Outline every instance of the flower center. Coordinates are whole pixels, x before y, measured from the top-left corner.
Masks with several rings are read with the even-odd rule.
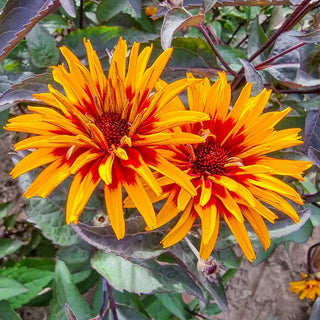
[[[95,123],[97,127],[101,130],[108,143],[108,144],[110,148],[112,144],[116,147],[117,147],[121,144],[120,142],[123,136],[124,136],[128,135],[130,127],[130,125],[126,120],[122,119],[120,115],[116,113],[106,113],[95,119]]]
[[[206,143],[204,144],[200,144],[194,151],[195,159],[193,163],[193,169],[194,173],[199,173],[206,176],[214,174],[225,174],[225,165],[228,161],[228,152],[224,148],[219,145],[215,143]]]

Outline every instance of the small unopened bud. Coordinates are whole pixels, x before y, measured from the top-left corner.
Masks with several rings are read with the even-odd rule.
[[[219,278],[225,273],[226,269],[226,267],[220,262],[215,259],[211,256],[206,260],[200,258],[197,264],[197,268],[210,282],[214,282],[217,283]]]

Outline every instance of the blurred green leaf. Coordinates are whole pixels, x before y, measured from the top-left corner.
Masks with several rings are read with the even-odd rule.
[[[249,26],[249,34],[247,50],[248,57],[252,56],[255,52],[259,50],[262,45],[268,40],[267,37],[262,29],[260,24],[258,20],[258,18],[257,18],[251,22]],[[265,54],[263,51],[259,56],[254,59],[254,63],[259,63],[265,60]]]
[[[5,256],[15,252],[16,251],[23,245],[23,242],[19,240],[15,239],[0,239],[0,258],[2,258]]]
[[[75,315],[74,313],[68,304],[66,302],[65,307],[65,313],[68,320],[79,320]]]
[[[0,111],[0,137],[4,131],[3,128],[4,125],[6,124],[9,117],[9,109],[2,111]]]
[[[47,16],[41,20],[41,25],[43,26],[47,29],[50,34],[54,33],[58,29],[66,29],[70,28],[70,27],[62,16],[58,14],[49,14],[51,15]]]
[[[46,68],[53,65],[57,64],[59,60],[59,51],[57,47],[56,48],[56,43],[53,37],[49,33],[41,24],[36,24],[33,28],[26,36],[28,50],[29,50],[31,60],[34,65],[39,68]]]
[[[160,242],[163,237],[163,232],[157,230],[145,232],[145,223],[142,217],[135,217],[137,218],[130,219],[126,221],[126,235],[124,239],[118,240],[115,235],[113,230],[110,225],[102,227],[90,226],[79,222],[77,225],[72,224],[71,226],[78,236],[91,245],[108,253],[114,253],[125,258],[141,258],[145,259],[157,256],[165,251],[160,243]]]
[[[0,275],[0,300],[6,300],[12,297],[28,292],[29,290],[28,288],[19,282],[14,279],[13,278]]]
[[[0,270],[0,276],[5,276],[13,279],[19,282],[29,289],[29,292],[23,293],[14,297],[7,299],[13,308],[18,308],[29,301],[37,295],[53,278],[53,272],[34,268],[23,267],[25,266],[18,267],[14,266],[16,267],[4,268]]]
[[[183,28],[197,25],[203,22],[204,18],[203,14],[192,16],[188,14],[186,10],[182,8],[172,8],[166,13],[161,30],[161,45],[164,50],[171,47],[172,38],[175,33]]]
[[[110,20],[111,18],[115,16],[119,13],[127,10],[127,7],[132,5],[127,1],[129,0],[102,0],[98,6],[96,14],[97,14],[98,21],[101,23],[101,22]]]
[[[163,265],[151,260],[145,261],[140,260],[134,261],[127,260],[119,256],[98,251],[92,259],[91,263],[93,268],[97,270],[100,274],[104,276],[115,289],[121,291],[125,290],[131,292],[139,294],[144,293],[148,294],[155,293],[186,292],[199,298],[199,299],[203,299],[203,297],[200,289],[184,271],[176,265],[165,264]],[[144,280],[148,278],[148,282]]]
[[[204,12],[206,13],[212,9],[215,4],[216,4],[217,0],[204,0],[205,11]]]
[[[141,2],[141,0],[128,0],[131,5],[135,11],[138,17],[142,16],[141,15],[142,0]]]
[[[171,293],[169,294],[156,294],[156,298],[162,302],[163,306],[167,309],[179,319],[181,320],[185,320],[186,316],[184,308],[184,304],[182,299],[181,294]]]
[[[34,25],[44,17],[55,10],[60,6],[60,1],[56,0],[35,0],[31,1],[27,0],[8,0],[0,16],[0,28],[1,32],[0,37],[0,61],[2,61],[9,53],[26,35],[33,27]]]
[[[154,34],[141,31],[133,29],[128,29],[121,27],[112,27],[100,26],[102,27],[97,27],[80,30],[73,32],[66,36],[62,42],[62,44],[66,45],[77,57],[82,58],[86,56],[86,52],[83,43],[83,38],[85,37],[91,40],[93,48],[97,51],[99,56],[106,56],[106,49],[113,49],[117,43],[120,36],[127,41],[129,45],[135,42],[146,42],[159,38],[158,34]]]
[[[247,58],[244,52],[244,51],[227,46],[222,45],[218,45],[216,46],[219,52],[228,65],[235,71],[237,71],[241,69],[242,65],[240,61],[240,59],[242,59],[246,60]]]
[[[146,320],[150,319],[145,316],[145,315],[131,307],[132,306],[120,304],[116,304],[116,308],[118,317],[118,320]]]
[[[57,319],[62,320],[67,319],[65,313],[65,304],[67,303],[79,320],[87,320],[94,316],[93,312],[90,308],[87,303],[82,297],[77,288],[73,282],[69,271],[67,267],[63,261],[59,260],[56,262],[56,266],[54,276],[54,283],[53,298],[50,304],[50,309],[49,320],[55,320]]]
[[[6,301],[0,301],[0,320],[21,320],[21,319],[14,311],[11,307],[9,303]]]
[[[0,206],[0,223],[1,221],[8,213],[10,208],[11,208],[12,204],[11,202],[7,202],[5,203],[1,203]]]
[[[92,247],[88,244],[83,241],[78,241],[77,243],[71,246],[67,246],[59,248],[58,255],[59,259],[64,261],[67,265],[71,273],[76,272],[82,270],[82,266],[86,266],[87,263],[89,266],[90,260]]]

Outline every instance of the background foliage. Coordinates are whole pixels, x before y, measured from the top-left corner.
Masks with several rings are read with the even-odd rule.
[[[103,0],[99,1],[45,0],[0,0],[0,129],[11,114],[25,112],[25,106],[34,100],[31,93],[46,92],[48,83],[60,89],[52,79],[50,66],[62,62],[58,47],[66,44],[85,64],[85,50],[82,41],[83,37],[89,38],[107,71],[110,53],[121,35],[130,45],[135,41],[154,44],[154,58],[165,48],[174,46],[174,53],[162,77],[169,81],[185,76],[186,71],[202,77],[207,76],[214,80],[218,71],[225,70],[232,84],[235,99],[245,81],[254,82],[253,93],[259,92],[264,86],[274,91],[267,110],[276,110],[290,105],[294,110],[280,126],[303,128],[304,147],[277,153],[277,157],[314,160],[315,167],[307,173],[305,182],[285,181],[294,185],[304,197],[306,203],[300,211],[301,222],[296,225],[285,219],[268,226],[272,239],[271,247],[265,253],[252,231],[251,239],[258,248],[256,264],[267,258],[280,243],[305,242],[311,234],[314,227],[320,224],[320,198],[318,169],[320,165],[320,87],[319,66],[320,62],[319,5],[316,1],[305,0],[277,1],[257,1],[233,0],[185,1],[183,6],[179,0],[169,0],[163,3],[145,0]],[[110,226],[102,226],[106,218],[103,209],[103,200],[98,191],[90,201],[80,224],[71,228],[65,224],[64,212],[68,183],[62,185],[46,199],[35,198],[29,199],[26,211],[29,218],[18,233],[14,227],[18,215],[10,210],[11,202],[0,204],[0,224],[1,228],[0,247],[0,319],[19,319],[19,309],[23,306],[50,306],[49,319],[158,319],[196,319],[197,314],[206,319],[228,308],[223,287],[240,265],[241,260],[233,251],[235,240],[226,227],[222,224],[214,256],[219,261],[223,262],[228,271],[215,282],[207,278],[197,269],[197,258],[185,241],[165,251],[159,244],[164,234],[161,229],[146,233],[143,222],[132,210],[127,212],[127,235],[122,241],[116,241]],[[24,174],[19,181],[23,191],[29,186],[36,173]],[[81,295],[90,289],[95,292],[93,303],[90,307]],[[151,5],[158,7],[155,16],[148,17],[144,8]],[[24,154],[16,154],[13,161],[18,161]],[[190,236],[190,241],[196,243],[197,239]],[[93,219],[94,225],[85,224]]]

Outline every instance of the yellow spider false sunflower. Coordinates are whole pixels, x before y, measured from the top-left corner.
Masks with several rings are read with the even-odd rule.
[[[200,143],[204,138],[188,133],[171,132],[167,129],[185,123],[192,123],[208,119],[207,115],[197,112],[161,112],[167,104],[191,83],[186,79],[179,80],[154,93],[154,87],[167,63],[173,49],[165,50],[148,69],[147,66],[152,50],[151,46],[144,48],[139,55],[139,43],[134,43],[130,55],[128,66],[126,66],[127,48],[126,42],[120,38],[114,52],[107,79],[104,74],[100,61],[89,40],[84,39],[89,65],[88,70],[69,49],[64,46],[60,49],[68,64],[68,71],[64,64],[53,67],[53,78],[65,89],[65,95],[49,85],[49,92],[33,95],[48,106],[36,107],[29,107],[30,114],[21,115],[10,120],[4,129],[34,134],[15,145],[15,150],[36,149],[17,164],[11,172],[13,178],[43,165],[47,165],[23,195],[28,198],[35,196],[46,197],[63,181],[71,175],[74,175],[69,191],[66,208],[66,223],[77,223],[80,215],[94,190],[102,179],[107,210],[110,222],[119,240],[125,236],[125,225],[122,201],[122,186],[127,191],[149,228],[156,227],[156,219],[152,203],[143,186],[145,182],[158,196],[163,191],[151,171],[155,170],[177,182],[188,193],[195,195],[195,189],[187,176],[163,157],[153,146],[181,143]]]
[[[308,275],[304,273],[301,273],[301,277],[304,279],[300,281],[291,282],[290,285],[290,290],[297,294],[301,293],[300,295],[300,299],[308,298],[314,301],[316,297],[320,297],[320,282],[319,275]]]
[[[299,222],[299,216],[285,198],[302,205],[302,199],[296,191],[275,176],[287,175],[303,181],[302,172],[311,166],[311,162],[276,159],[264,154],[303,143],[298,135],[300,129],[294,128],[277,131],[273,127],[290,112],[290,108],[277,112],[262,113],[272,92],[264,89],[258,96],[250,97],[252,84],[248,83],[242,91],[236,102],[230,111],[231,89],[224,73],[220,73],[218,81],[211,86],[208,78],[187,89],[190,110],[204,112],[210,116],[210,120],[181,127],[185,131],[206,138],[205,143],[167,147],[163,152],[171,162],[189,175],[197,193],[196,197],[191,195],[166,177],[159,178],[159,182],[165,191],[161,199],[168,197],[164,205],[157,215],[157,226],[159,227],[167,223],[182,211],[180,218],[175,225],[162,241],[164,247],[171,246],[182,240],[199,217],[201,222],[201,240],[200,257],[206,261],[214,248],[218,234],[221,216],[234,235],[247,258],[251,261],[256,257],[244,223],[246,219],[255,231],[265,250],[270,246],[270,238],[264,219],[272,222],[279,217],[265,205],[269,205],[287,214],[295,222]],[[174,103],[177,109],[184,110],[184,106],[177,98]],[[131,206],[130,199],[126,200],[126,205]]]

